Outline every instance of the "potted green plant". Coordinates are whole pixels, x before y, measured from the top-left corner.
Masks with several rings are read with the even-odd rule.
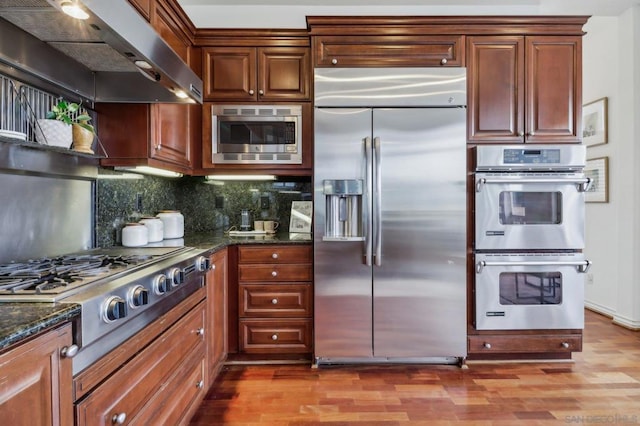
[[[68,148],[74,143],[74,149],[82,152],[93,153],[91,146],[95,133],[95,129],[89,122],[91,118],[79,103],[71,103],[61,99],[46,115],[46,118],[37,120],[35,132],[36,141],[43,144]]]

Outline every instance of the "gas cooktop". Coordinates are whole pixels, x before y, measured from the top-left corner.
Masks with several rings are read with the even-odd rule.
[[[187,247],[143,247],[137,248],[117,247],[92,249],[84,252],[64,255],[55,257],[0,264],[0,300],[12,301],[37,299],[47,301],[54,301],[63,296],[65,297],[79,292],[86,286],[106,278],[116,278],[122,274],[130,272],[191,249]]]

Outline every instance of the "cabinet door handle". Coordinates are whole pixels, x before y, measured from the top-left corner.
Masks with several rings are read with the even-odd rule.
[[[278,259],[279,255],[277,253],[273,253],[272,256],[273,259]]]
[[[115,424],[124,424],[124,423],[126,420],[126,413],[122,412],[124,413],[117,413],[112,416],[112,423]]]
[[[159,144],[157,144],[155,148],[157,150],[155,151],[160,151],[162,148],[162,146],[160,142]]]
[[[492,345],[490,343],[486,342],[483,345],[483,347],[487,349],[491,349]]]
[[[521,137],[525,137],[523,136],[525,135],[523,131],[521,131],[517,134]]]
[[[204,386],[204,382],[205,381],[201,380],[195,384],[198,389],[202,389]]]
[[[271,273],[272,277],[277,277],[278,273],[277,271],[272,271]]]
[[[79,348],[78,346],[74,344],[75,345],[66,346],[61,349],[60,353],[61,357],[66,358],[73,358],[78,352]]]
[[[561,345],[564,349],[568,349],[570,346],[571,345],[567,342],[562,342]]]
[[[278,336],[277,334],[273,334],[271,337],[271,338],[273,341],[277,341],[278,340]]]
[[[255,94],[254,93],[254,90],[252,89],[250,89],[248,93],[251,95]]]
[[[196,330],[196,334],[200,336],[204,336],[205,332],[205,329],[204,328],[200,328]]]
[[[338,62],[339,61],[335,58],[334,57],[331,61],[332,66],[333,65],[336,65]]]
[[[443,65],[446,65],[448,62],[446,58],[444,58],[439,62]]]
[[[258,93],[258,94],[262,96],[263,94],[264,96],[264,92],[261,88]]]
[[[275,298],[271,300],[271,303],[274,305],[278,304],[278,300],[279,299]]]

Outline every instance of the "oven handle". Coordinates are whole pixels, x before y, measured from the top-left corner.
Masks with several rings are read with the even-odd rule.
[[[592,265],[592,262],[588,260],[583,261],[524,261],[520,262],[516,261],[505,261],[501,262],[495,261],[479,261],[476,265],[476,271],[478,274],[482,273],[483,269],[488,266],[576,266],[578,273],[586,273]]]
[[[583,178],[569,179],[563,179],[559,178],[555,179],[527,178],[479,178],[476,183],[476,192],[481,192],[482,185],[487,184],[511,184],[515,183],[520,184],[535,184],[539,183],[550,184],[576,184],[578,192],[585,192],[589,190],[592,184],[592,179],[587,177]]]

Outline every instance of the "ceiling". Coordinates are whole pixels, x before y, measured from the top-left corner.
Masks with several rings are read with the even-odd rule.
[[[631,7],[640,5],[640,0],[177,0],[197,28],[306,28],[305,16],[318,15],[482,15],[578,15],[617,16]]]

